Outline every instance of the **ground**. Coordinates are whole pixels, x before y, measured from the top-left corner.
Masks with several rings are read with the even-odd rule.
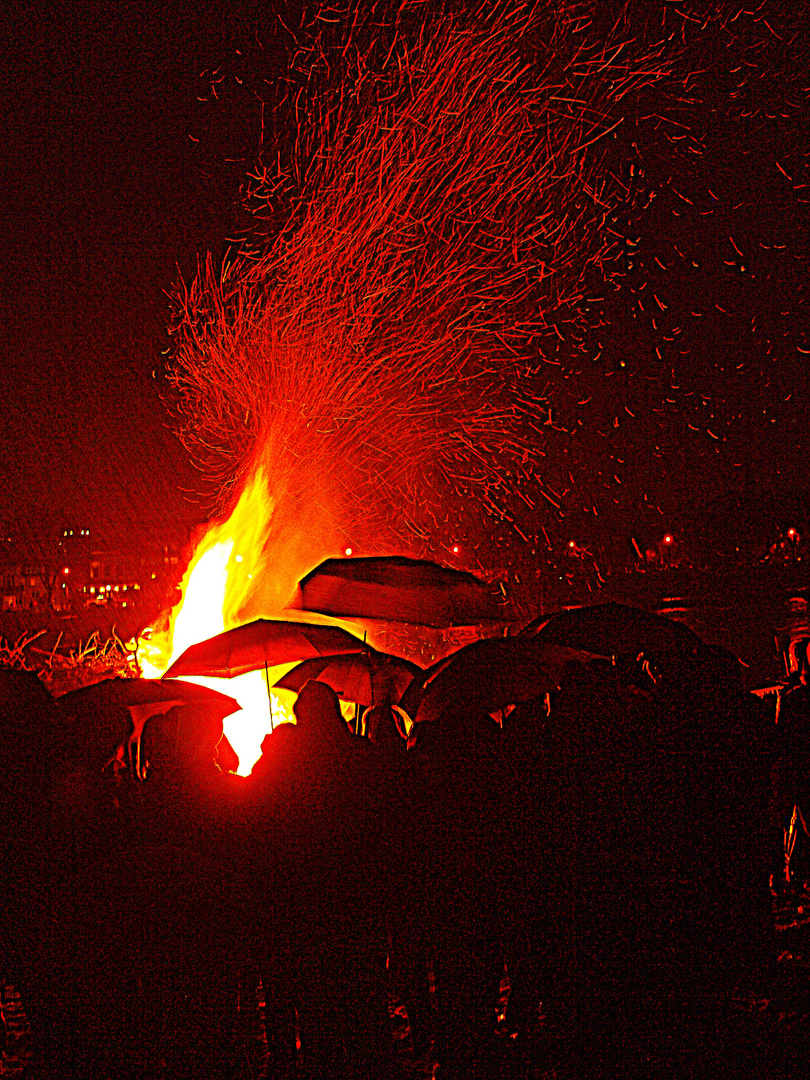
[[[741,1046],[770,1040],[776,1043],[777,1059],[785,1070],[773,1076],[806,1076],[805,1046],[810,1018],[810,883],[792,888],[787,895],[773,899],[777,943],[776,974],[770,989],[735,996],[731,1023],[739,1026]],[[501,1022],[472,1048],[472,1065],[464,1075],[471,1080],[582,1080],[568,1068],[561,1042],[541,1010],[531,1033],[519,1037]],[[21,1076],[30,1055],[31,1034],[23,1006],[14,987],[4,982],[0,988],[0,1000],[6,1035],[0,1076]],[[396,1000],[390,1002],[393,1061],[391,1080],[417,1080],[440,1075],[435,1069],[430,1053],[415,1057],[409,1035],[407,1016]],[[266,1042],[263,1027],[263,994],[260,986],[249,996],[257,1003],[245,1028],[243,1061],[235,1075],[235,1080],[275,1080],[266,1061]],[[172,1080],[163,1070],[145,1067],[140,1080]],[[508,991],[508,979],[502,985],[503,994]]]

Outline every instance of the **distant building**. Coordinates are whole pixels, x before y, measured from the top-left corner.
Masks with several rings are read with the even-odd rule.
[[[49,610],[65,613],[92,606],[138,607],[142,601],[160,609],[163,594],[176,583],[181,568],[182,554],[178,547],[154,536],[133,536],[125,548],[114,538],[101,536],[85,524],[63,524],[51,535],[25,537],[8,532],[0,535],[0,606],[3,611]]]
[[[12,534],[4,534],[0,542],[0,601],[3,611],[16,610],[38,610],[47,607],[49,594],[44,564],[37,557],[37,552],[24,545]]]

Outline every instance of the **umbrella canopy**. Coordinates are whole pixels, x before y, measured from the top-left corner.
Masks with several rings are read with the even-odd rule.
[[[141,753],[141,738],[147,721],[154,716],[164,715],[176,707],[193,707],[208,714],[213,713],[221,735],[222,719],[242,708],[236,700],[208,687],[180,681],[139,678],[110,678],[59,696],[56,707],[81,716],[94,715],[92,730],[84,731],[85,751],[92,755],[104,747],[113,754],[108,763],[118,760],[131,766],[136,777],[143,780],[146,775]],[[121,729],[118,709],[126,710],[130,717],[128,730]]]
[[[102,708],[110,706],[120,706],[131,710],[138,709],[141,716],[143,707],[158,706],[151,715],[166,712],[172,707],[190,705],[211,705],[219,708],[223,717],[236,711],[241,707],[236,700],[215,690],[197,684],[170,680],[139,678],[110,678],[86,686],[60,696],[57,700],[60,708]]]
[[[604,604],[568,610],[535,620],[522,630],[520,635],[591,651],[606,656],[647,653],[661,659],[670,656],[700,656],[707,649],[702,640],[684,625],[673,620],[614,602]]]
[[[478,706],[485,711],[493,711],[557,689],[566,664],[594,659],[595,653],[544,642],[529,637],[511,636],[504,638],[492,638],[475,641],[450,654],[416,677],[406,689],[399,703],[414,720],[421,709],[420,722],[426,718],[425,709],[434,712],[455,700]],[[422,709],[422,703],[429,695],[433,702]]]
[[[436,627],[462,626],[501,619],[503,615],[491,587],[472,574],[444,567],[433,562],[396,556],[327,560],[300,580],[298,592],[289,607],[335,616],[375,619]]]
[[[489,712],[553,691],[558,687],[558,678],[551,666],[543,663],[529,642],[516,637],[481,639],[465,646],[434,666],[421,681],[422,691],[415,711],[414,722],[436,721],[448,709],[476,709]]]
[[[297,692],[312,678],[331,686],[342,700],[366,705],[377,704],[374,691],[375,684],[388,682],[390,698],[389,703],[396,704],[406,688],[422,669],[409,660],[370,649],[366,652],[317,658],[303,661],[277,682],[276,686]]]
[[[216,713],[220,721],[241,708],[240,703],[233,698],[208,687],[181,681],[140,678],[110,678],[78,689],[63,695],[57,699],[59,708],[70,710],[90,710],[97,713],[108,711],[112,706],[127,709],[131,719],[136,738],[140,737],[147,720],[156,715],[164,715],[173,708],[189,706],[203,707]]]
[[[168,669],[163,678],[204,676],[231,678],[265,667],[322,656],[364,652],[370,647],[341,627],[276,620],[259,619],[224,632],[189,647]]]

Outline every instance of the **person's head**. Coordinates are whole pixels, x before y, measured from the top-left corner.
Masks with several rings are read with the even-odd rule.
[[[339,700],[334,690],[325,683],[310,679],[300,690],[293,708],[296,719],[297,725],[303,729],[318,727],[331,726],[333,721],[340,721],[341,726],[345,727],[341,714]]]

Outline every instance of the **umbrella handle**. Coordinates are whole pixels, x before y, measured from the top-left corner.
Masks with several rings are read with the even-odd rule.
[[[271,728],[271,734],[274,729],[274,722],[272,704],[272,699],[270,690],[268,664],[265,659],[265,673],[269,707]]]

